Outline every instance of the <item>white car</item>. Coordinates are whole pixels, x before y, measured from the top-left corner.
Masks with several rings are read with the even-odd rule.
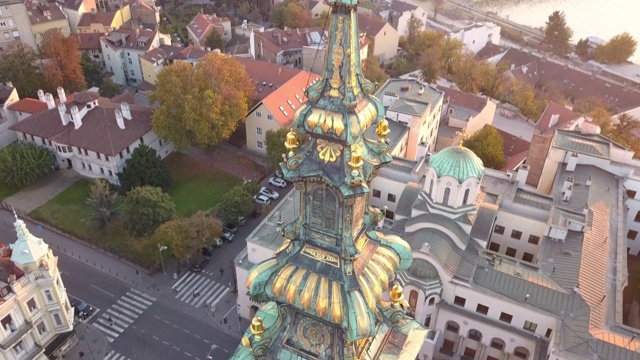
[[[270,203],[270,199],[264,195],[260,194],[257,195],[253,197],[255,203],[262,205],[269,205]]]
[[[262,187],[259,191],[259,195],[263,195],[273,200],[277,200],[279,197],[279,193],[273,190],[269,189],[265,187]]]
[[[287,185],[286,181],[282,179],[275,177],[271,177],[268,181],[268,183],[274,186],[282,188],[285,188]]]

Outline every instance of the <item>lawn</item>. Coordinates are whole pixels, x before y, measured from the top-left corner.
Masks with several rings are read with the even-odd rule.
[[[0,182],[0,201],[1,201],[10,196],[16,193],[20,190],[22,189],[22,187],[13,185],[5,184],[7,183]]]

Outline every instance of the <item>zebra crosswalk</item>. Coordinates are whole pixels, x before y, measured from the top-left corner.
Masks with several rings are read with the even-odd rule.
[[[203,305],[214,306],[226,293],[230,291],[229,287],[216,282],[202,275],[191,272],[189,272],[173,284],[172,288],[176,293],[176,297],[177,299],[197,308]],[[197,292],[200,296],[194,296]]]
[[[131,359],[127,357],[116,352],[112,350],[104,357],[104,360],[129,360]]]
[[[92,325],[105,334],[108,341],[112,342],[128,327],[157,299],[140,291],[132,288],[113,305],[101,314]],[[117,357],[113,359],[125,359]]]

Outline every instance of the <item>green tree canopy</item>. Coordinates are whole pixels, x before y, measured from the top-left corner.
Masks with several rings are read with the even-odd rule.
[[[598,62],[608,64],[618,64],[626,62],[635,52],[637,48],[637,41],[627,32],[615,36],[609,40],[606,44],[598,46],[596,49],[595,57]]]
[[[53,161],[53,155],[45,148],[32,143],[22,142],[14,142],[0,151],[0,177],[1,181],[11,185],[16,185],[20,186],[27,185],[33,182],[52,171]]]
[[[190,217],[187,220],[191,234],[194,239],[202,239],[206,243],[212,243],[213,238],[222,236],[223,223],[218,218],[207,215],[204,211],[198,211]]]
[[[87,199],[87,203],[93,208],[93,212],[89,218],[89,220],[95,222],[100,228],[104,228],[110,224],[111,220],[119,215],[120,207],[120,199],[119,194],[111,189],[111,185],[106,179],[95,179],[91,185],[89,197]]]
[[[582,58],[588,58],[590,54],[589,53],[589,43],[587,39],[585,38],[581,38],[577,43],[575,47],[575,53]]]
[[[142,237],[151,234],[162,224],[176,217],[176,212],[175,205],[169,195],[164,193],[159,187],[143,186],[135,188],[128,192],[123,204],[124,229],[131,235],[137,237]]]
[[[424,29],[424,24],[419,18],[414,16],[412,12],[410,19],[407,22],[407,27],[405,35],[407,41],[407,45],[410,55],[413,55],[412,51],[411,51],[417,37]]]
[[[40,45],[42,57],[47,60],[44,66],[44,74],[50,88],[56,88],[60,86],[72,93],[78,91],[86,89],[86,82],[81,65],[81,57],[78,48],[78,44],[75,37],[66,37],[57,29],[52,29],[47,31],[42,35],[41,46]]]
[[[285,145],[288,129],[282,128],[276,131],[268,130],[265,135],[265,141],[267,156],[270,165],[272,169],[279,169],[279,165],[283,160],[282,154],[286,154],[287,152]]]
[[[219,31],[218,32],[215,28],[210,31],[210,32],[205,40],[205,46],[208,47],[213,50],[213,49],[217,49],[224,50],[224,47],[225,43],[223,38]]]
[[[483,84],[483,75],[480,63],[473,55],[466,55],[461,61],[457,63],[453,77],[454,82],[455,82],[460,90],[465,92],[474,93],[479,92]]]
[[[151,238],[153,242],[167,246],[172,254],[181,266],[188,263],[191,258],[204,244],[204,239],[197,239],[193,237],[187,220],[183,218],[169,220],[162,224],[156,229]]]
[[[119,85],[114,82],[111,78],[105,78],[102,82],[99,88],[99,92],[101,96],[108,98],[112,98],[121,93],[121,89]]]
[[[20,98],[28,97],[37,98],[37,91],[44,88],[45,84],[43,80],[43,76],[37,64],[39,60],[37,54],[29,47],[21,43],[11,50],[7,50],[0,55],[0,82],[10,81],[16,89]]]
[[[289,27],[290,28],[303,28],[308,26],[311,22],[311,14],[305,9],[303,5],[293,0],[286,0],[278,4],[273,7],[271,18],[273,25],[279,28]]]
[[[149,101],[158,105],[152,117],[152,129],[161,137],[174,143],[180,150],[193,144],[202,148],[215,145],[228,138],[236,130],[238,123],[245,119],[254,89],[243,65],[234,58],[217,54],[208,54],[194,66],[186,62],[179,62],[166,67],[158,74],[157,89],[149,97]]]
[[[100,87],[103,81],[103,74],[102,67],[91,59],[87,53],[83,53],[81,57],[81,65],[84,76],[88,87]]]
[[[118,177],[122,191],[125,193],[136,187],[143,186],[149,186],[158,187],[167,192],[171,184],[171,175],[167,167],[154,149],[142,143],[141,145],[135,148],[130,158],[126,160],[124,170],[120,173],[118,173]]]
[[[253,210],[253,194],[249,194],[242,186],[236,186],[223,195],[219,205],[219,209],[218,213],[221,220],[225,223],[233,222],[238,216],[246,216]]]
[[[373,55],[368,55],[362,65],[363,75],[365,78],[377,85],[376,89],[383,85],[388,79],[389,75],[385,72],[384,68],[380,65],[379,58]]]
[[[567,25],[564,12],[558,11],[554,11],[548,18],[544,31],[544,41],[550,48],[553,53],[557,55],[563,56],[567,54],[571,51],[571,47],[570,42],[574,32]]]
[[[483,162],[485,167],[499,170],[506,164],[506,158],[504,154],[503,144],[503,140],[496,129],[492,126],[485,126],[470,137],[464,141],[464,146],[473,151]]]

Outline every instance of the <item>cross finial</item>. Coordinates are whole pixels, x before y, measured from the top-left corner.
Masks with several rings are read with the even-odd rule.
[[[10,203],[12,210],[12,211],[16,220],[19,220],[17,214],[13,205],[11,204]]]
[[[459,131],[455,131],[457,132],[455,134],[459,136],[460,138],[459,142],[458,147],[461,148],[463,147],[463,143],[466,138],[468,138],[468,136],[466,132],[466,128],[464,128]]]

